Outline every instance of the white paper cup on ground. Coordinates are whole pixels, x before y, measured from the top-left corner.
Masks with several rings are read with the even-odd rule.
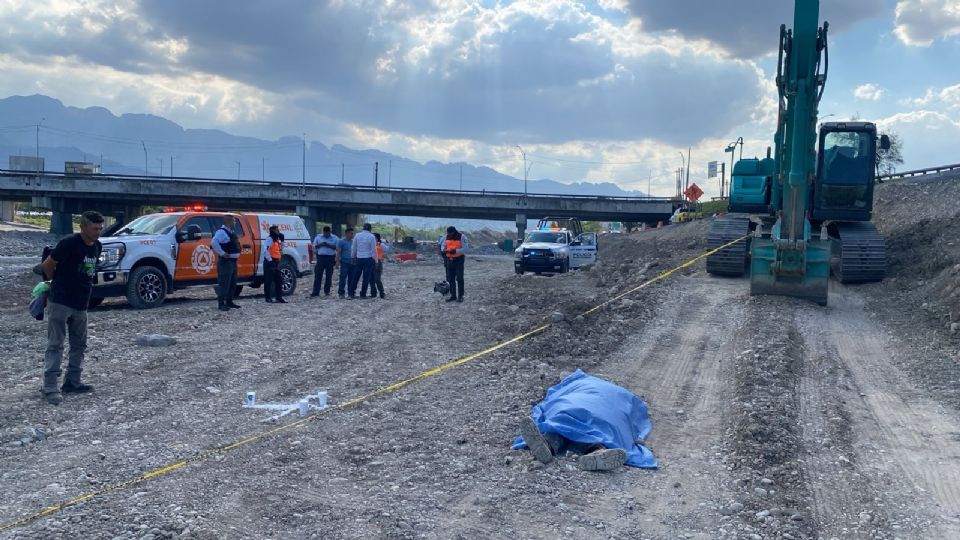
[[[245,400],[244,405],[248,406],[252,406],[256,404],[256,392],[254,391],[248,391],[246,395],[246,399]]]
[[[328,406],[327,401],[328,395],[327,391],[317,391],[318,404],[320,408],[324,408]]]
[[[298,402],[299,410],[299,416],[306,416],[309,410],[309,403],[307,399],[303,399]]]

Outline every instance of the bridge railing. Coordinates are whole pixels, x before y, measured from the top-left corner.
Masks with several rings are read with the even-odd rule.
[[[0,176],[34,176],[38,174],[47,177],[107,179],[113,178],[127,180],[168,182],[173,181],[184,181],[233,185],[259,185],[269,187],[285,187],[290,188],[317,187],[366,191],[408,193],[454,194],[509,196],[524,196],[532,198],[569,198],[589,200],[618,201],[635,201],[668,202],[673,200],[665,197],[637,196],[618,196],[567,194],[555,194],[510,192],[487,190],[453,190],[433,188],[413,188],[391,187],[337,183],[276,181],[244,179],[221,179],[181,176],[169,177],[115,174],[81,174],[50,171],[17,171],[0,169]]]
[[[902,179],[902,178],[925,175],[929,174],[933,174],[960,169],[960,164],[952,164],[913,170],[898,172],[886,175],[880,175],[876,177],[881,182],[889,180]]]

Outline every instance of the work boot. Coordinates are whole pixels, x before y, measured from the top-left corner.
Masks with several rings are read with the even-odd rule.
[[[553,460],[553,455],[549,444],[532,418],[528,416],[521,419],[520,424],[520,431],[525,444],[529,447],[535,458],[542,463],[547,464]]]
[[[222,302],[218,302],[218,309],[221,311],[229,311],[229,307],[224,303]]]
[[[226,305],[228,308],[239,309],[242,307],[231,301],[226,304]]]
[[[287,301],[282,298],[277,298],[275,301],[275,303],[287,303]]]
[[[383,299],[385,299],[385,293],[381,292],[380,294],[380,298]]]
[[[463,301],[463,297],[458,297],[457,300],[458,303],[462,303]]]
[[[93,392],[95,388],[91,385],[79,383],[73,384],[75,383],[65,382],[61,388],[61,393],[75,393],[80,394]]]
[[[45,393],[45,398],[48,403],[55,406],[59,406],[63,400],[61,393],[57,392],[51,392],[49,393]]]
[[[455,297],[451,297],[447,299],[446,302],[454,302],[458,299]]]
[[[625,450],[617,447],[612,449],[607,449],[597,450],[581,456],[578,462],[578,466],[581,470],[588,471],[607,471],[616,469],[623,466],[627,458]]]

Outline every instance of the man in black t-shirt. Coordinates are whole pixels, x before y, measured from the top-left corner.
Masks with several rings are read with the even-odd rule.
[[[98,257],[101,252],[101,245],[98,240],[103,229],[104,218],[99,212],[88,211],[83,213],[80,220],[80,233],[62,239],[41,265],[46,278],[52,280],[48,306],[48,345],[46,349],[42,391],[48,403],[58,406],[62,401],[61,391],[65,393],[87,393],[93,391],[93,386],[81,383],[82,364],[87,340],[87,309],[91,295]],[[70,347],[68,366],[62,387],[58,388],[65,339],[68,335]]]

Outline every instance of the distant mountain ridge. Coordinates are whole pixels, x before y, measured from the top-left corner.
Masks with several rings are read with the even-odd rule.
[[[275,141],[232,135],[223,131],[210,129],[186,129],[164,118],[147,114],[125,114],[117,116],[103,107],[78,108],[65,106],[60,100],[41,95],[8,97],[0,100],[0,168],[7,168],[9,155],[35,155],[39,137],[39,152],[48,171],[63,171],[63,161],[87,161],[102,163],[103,173],[170,176],[172,165],[173,175],[182,176],[300,181],[304,175],[307,183],[339,183],[398,187],[523,192],[524,181],[485,167],[463,163],[419,162],[373,149],[357,151],[338,144],[329,147],[317,141],[307,141],[305,171],[302,141],[297,137],[283,137]],[[627,192],[610,182],[565,184],[551,180],[529,180],[529,193],[584,194],[611,196],[642,196],[641,192]]]

